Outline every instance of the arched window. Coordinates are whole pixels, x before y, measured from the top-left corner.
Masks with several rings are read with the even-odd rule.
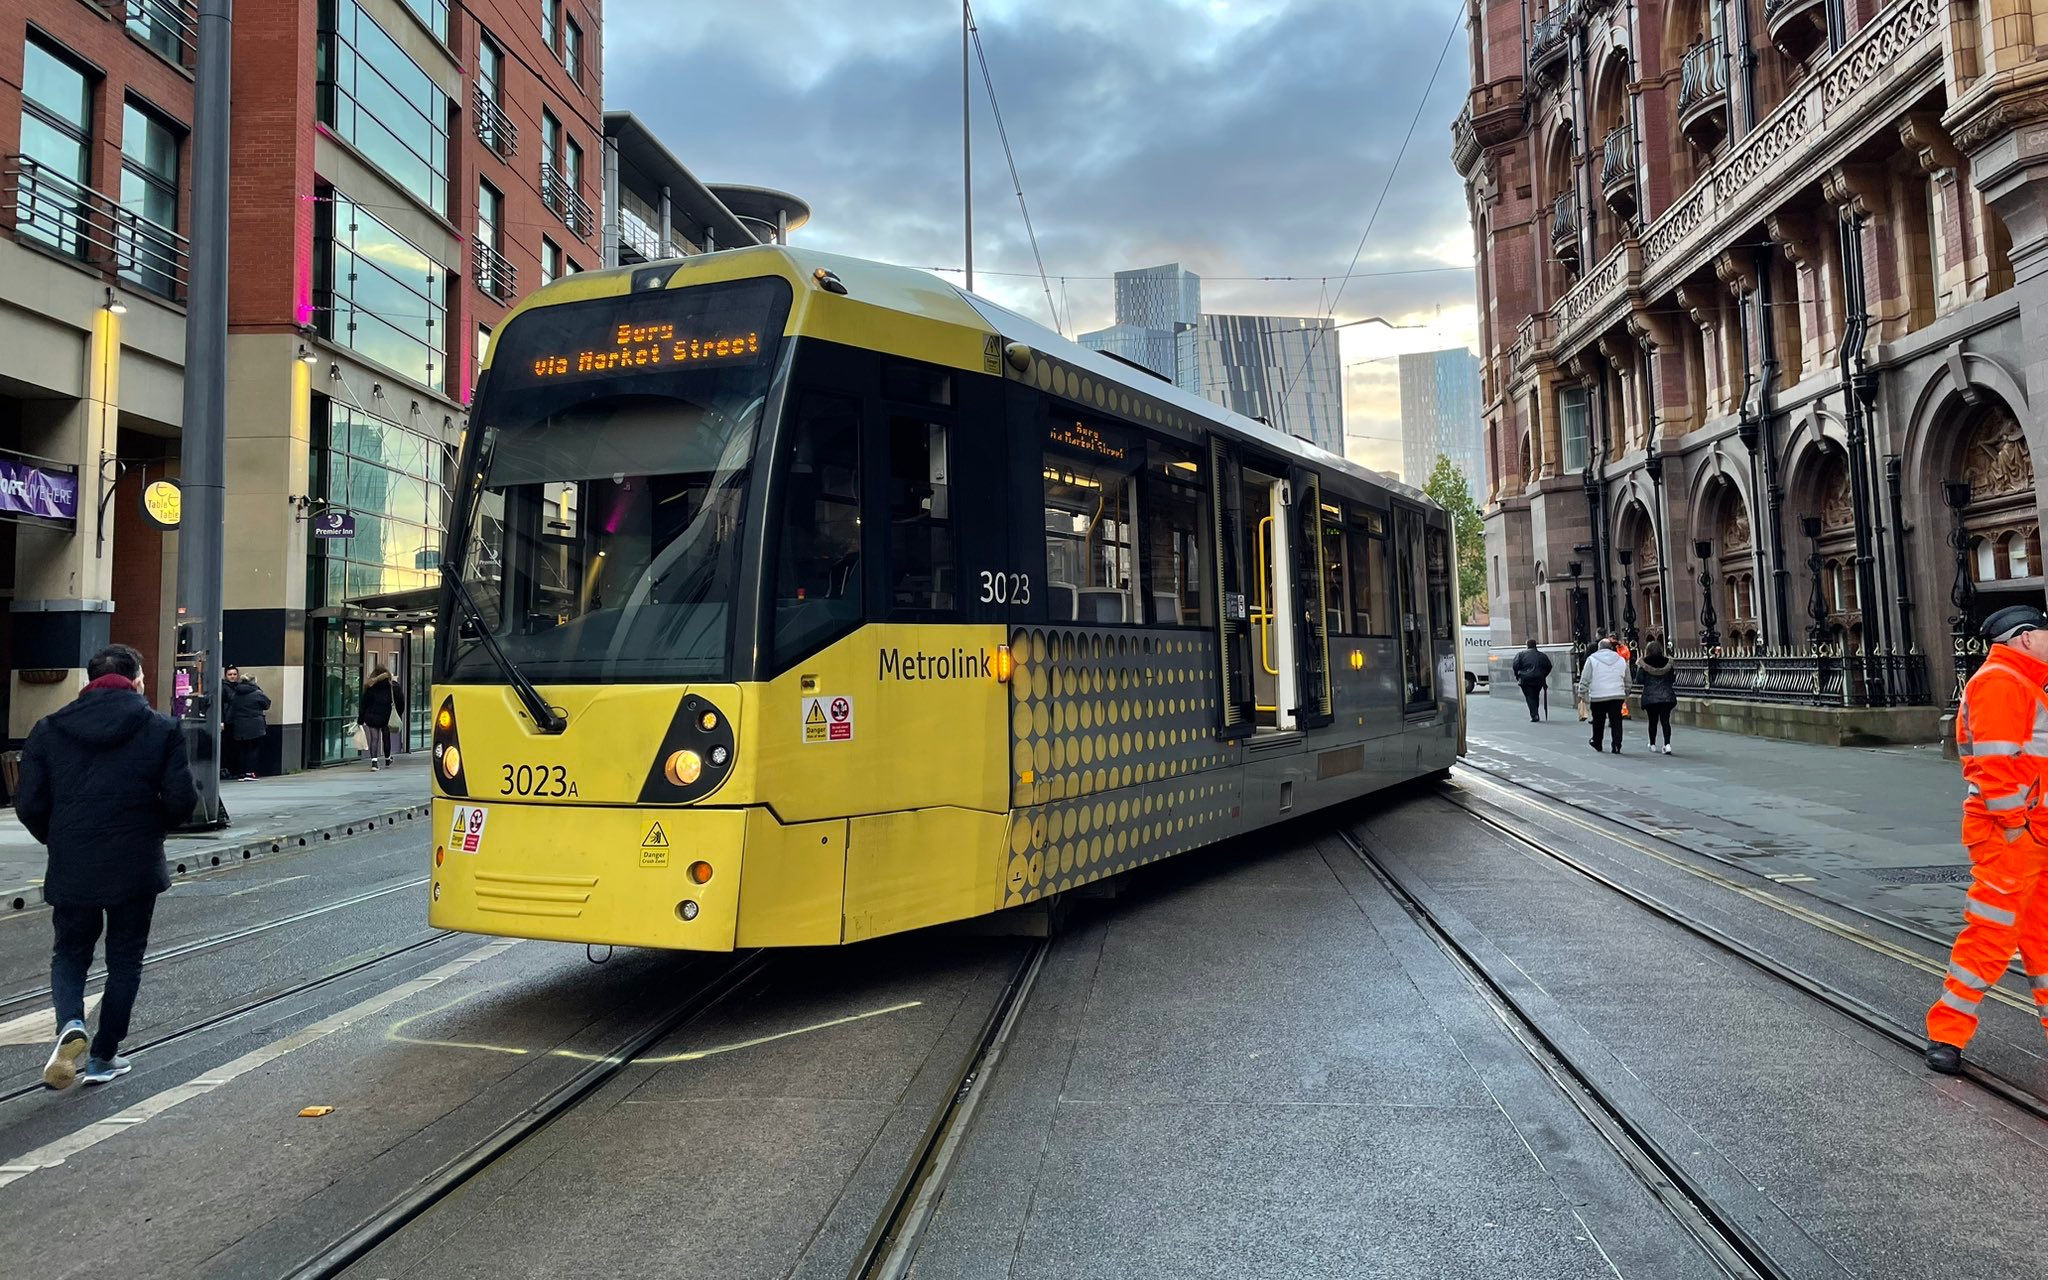
[[[2031,576],[2027,542],[2020,532],[2016,531],[2007,535],[2003,541],[2004,558],[2007,571],[2005,576],[2011,578],[2025,578]]]
[[[1829,559],[1824,566],[1825,596],[1828,604],[1832,610],[1840,612],[1844,607],[1843,578],[1841,562]]]
[[[1998,573],[1996,548],[1988,538],[1978,537],[1972,539],[1971,548],[1974,564],[1975,579],[1979,582],[1997,581]]]

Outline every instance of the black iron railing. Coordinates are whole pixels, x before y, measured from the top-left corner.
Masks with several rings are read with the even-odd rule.
[[[474,240],[474,278],[480,291],[500,301],[508,301],[516,295],[516,268],[493,246],[481,238]]]
[[[1561,250],[1577,248],[1580,220],[1577,198],[1574,193],[1567,193],[1558,197],[1553,205],[1551,224],[1551,236],[1554,247]]]
[[[502,158],[509,158],[517,152],[518,128],[483,84],[477,84],[474,95],[474,116],[476,137]]]
[[[579,237],[588,238],[594,224],[594,213],[576,190],[575,185],[553,165],[544,165],[542,171],[542,191],[544,203]]]
[[[1717,36],[1706,40],[1690,49],[1684,54],[1679,99],[1679,111],[1682,116],[1726,96],[1728,85],[1727,59],[1723,40]]]
[[[1546,67],[1566,54],[1568,47],[1567,25],[1572,15],[1573,5],[1560,0],[1548,13],[1534,20],[1530,28],[1528,61],[1532,70]]]
[[[1932,693],[1924,654],[1851,654],[1836,646],[1824,645],[1805,650],[1736,652],[1679,648],[1673,653],[1677,691],[1683,697],[1774,703],[1853,707],[1932,705]]]
[[[26,156],[10,156],[0,167],[0,216],[17,239],[32,242],[116,276],[139,289],[178,301],[184,298],[187,280],[188,248],[185,237],[123,206],[110,196],[79,183]]]
[[[1603,188],[1610,188],[1625,182],[1632,182],[1636,174],[1637,166],[1635,130],[1631,124],[1620,124],[1607,134],[1603,151],[1602,176]]]

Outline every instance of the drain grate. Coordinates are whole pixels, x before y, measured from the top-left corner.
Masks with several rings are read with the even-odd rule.
[[[1938,865],[1930,866],[1870,869],[1863,870],[1862,874],[1871,879],[1887,884],[1927,884],[1968,882],[1973,877],[1969,865]]]

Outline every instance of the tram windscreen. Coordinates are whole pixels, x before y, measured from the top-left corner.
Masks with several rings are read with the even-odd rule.
[[[786,282],[770,277],[537,308],[515,319],[497,339],[489,376],[472,414],[478,449],[458,491],[468,532],[458,571],[505,654],[534,682],[717,679],[729,673],[732,615],[742,596],[739,568],[750,469],[791,298]],[[447,672],[454,679],[497,679],[498,669],[473,634],[452,647]]]

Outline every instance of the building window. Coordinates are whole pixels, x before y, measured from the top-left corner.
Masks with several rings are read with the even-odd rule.
[[[1573,387],[1560,390],[1557,397],[1557,406],[1562,442],[1562,466],[1565,471],[1580,471],[1588,465],[1589,417],[1587,392],[1582,388]]]
[[[486,367],[492,336],[492,329],[486,325],[477,325],[474,349],[475,375],[481,375]]]
[[[544,44],[552,53],[558,46],[559,0],[540,0],[541,28]]]
[[[480,35],[478,43],[477,72],[474,90],[475,130],[477,138],[501,157],[508,158],[516,152],[518,131],[504,109],[505,56],[501,48],[486,35]]]
[[[476,84],[481,94],[495,105],[503,105],[504,53],[488,35],[479,36]]]
[[[583,152],[579,144],[572,139],[564,143],[563,156],[563,175],[568,195],[579,196],[582,190]]]
[[[359,0],[322,0],[320,36],[316,53],[319,119],[436,213],[445,212],[448,205],[448,136],[449,100],[421,67],[360,7]]]
[[[563,275],[563,252],[560,246],[547,237],[543,237],[540,257],[541,263],[541,282],[543,286],[552,283]]]
[[[477,238],[480,245],[496,250],[501,248],[501,234],[503,211],[503,195],[487,181],[479,180],[477,224]]]
[[[450,6],[449,0],[405,0],[406,4],[437,38],[445,43],[449,34]]]
[[[125,104],[122,143],[123,160],[120,202],[123,211],[117,226],[121,276],[141,288],[172,298],[182,293],[182,246],[176,232],[179,197],[180,140],[172,125],[132,102]]]
[[[437,391],[445,390],[446,268],[337,190],[316,203],[316,310],[322,335],[401,375]]]
[[[563,22],[562,63],[574,82],[581,84],[583,78],[582,57],[583,38],[581,28],[572,17],[565,16]]]
[[[25,44],[20,138],[21,163],[16,212],[16,233],[78,257],[88,257],[91,236],[89,195],[92,85],[85,72],[57,51],[32,38]]]
[[[474,251],[475,265],[473,275],[478,289],[488,296],[504,301],[510,300],[516,292],[516,271],[503,254],[503,195],[487,181],[480,180],[478,185],[477,218]]]

